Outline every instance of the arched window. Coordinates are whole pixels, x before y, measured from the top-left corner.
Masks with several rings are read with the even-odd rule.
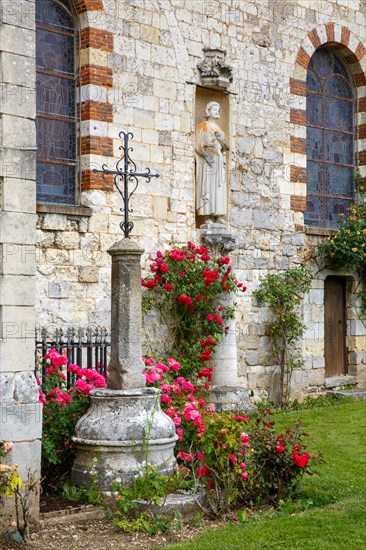
[[[65,1],[61,2],[50,0],[37,0],[36,5],[36,105],[37,112],[36,123],[37,149],[37,203],[75,204],[77,161],[77,142],[76,137],[78,117],[76,111],[76,89],[77,77],[75,67],[75,43],[76,33],[74,20],[69,3]]]
[[[346,213],[354,195],[354,123],[355,105],[354,88],[351,77],[345,65],[334,52],[323,46],[317,50],[311,58],[307,75],[307,210],[304,216],[305,225],[322,228],[337,228],[337,221],[340,214]]]

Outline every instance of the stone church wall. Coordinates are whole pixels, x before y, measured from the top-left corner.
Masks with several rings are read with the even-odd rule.
[[[14,441],[14,449],[6,458],[14,465],[19,464],[19,474],[25,481],[29,470],[39,477],[40,463],[42,420],[42,407],[38,402],[38,388],[34,374],[34,347],[36,270],[35,253],[36,236],[35,129],[35,75],[33,71],[35,54],[34,43],[34,2],[24,2],[24,12],[22,18],[11,9],[10,3],[2,3],[0,13],[0,72],[1,76],[0,103],[0,323],[0,441]],[[1,521],[5,517],[5,526],[9,525],[10,518],[14,511],[13,501],[0,510]],[[32,520],[37,522],[38,510],[36,505]]]
[[[269,389],[271,368],[269,359],[268,310],[257,306],[252,294],[263,275],[305,262],[307,251],[319,237],[305,233],[303,214],[306,197],[306,172],[304,111],[306,106],[304,91],[305,67],[316,46],[328,42],[343,44],[353,53],[350,63],[358,83],[359,105],[359,152],[365,151],[365,51],[366,7],[360,0],[228,1],[105,1],[90,10],[79,10],[81,41],[81,188],[79,209],[38,206],[37,294],[36,311],[39,326],[80,325],[110,325],[110,263],[107,250],[121,235],[119,227],[121,200],[110,179],[105,182],[90,170],[103,165],[114,166],[119,157],[119,131],[131,131],[134,135],[132,158],[143,168],[147,166],[160,173],[160,178],[150,183],[141,182],[132,199],[134,229],[132,235],[145,250],[144,262],[159,248],[163,249],[172,241],[182,244],[189,240],[198,241],[201,235],[195,223],[194,144],[197,65],[202,59],[204,45],[225,49],[234,77],[230,96],[230,163],[229,228],[239,244],[232,256],[238,277],[245,281],[249,291],[238,299],[237,336],[240,380],[258,397]],[[300,398],[302,389],[324,388],[324,273],[314,277],[311,292],[304,302],[304,319],[308,327],[301,352],[305,362],[304,369],[295,373],[293,385]],[[356,316],[354,306],[354,283],[349,283],[347,344],[349,348],[350,372],[360,382],[365,382],[365,326]],[[359,164],[366,164],[362,153]]]

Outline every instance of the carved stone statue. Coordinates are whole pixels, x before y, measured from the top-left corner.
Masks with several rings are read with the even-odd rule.
[[[196,135],[195,147],[196,157],[196,207],[198,215],[210,216],[208,221],[212,223],[215,222],[223,223],[222,217],[227,214],[227,194],[226,171],[226,153],[229,149],[229,146],[225,139],[225,135],[219,126],[216,121],[220,118],[220,105],[216,102],[212,101],[207,104],[205,110],[205,121],[198,125]]]

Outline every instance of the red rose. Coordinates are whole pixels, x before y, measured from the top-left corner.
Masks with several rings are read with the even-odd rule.
[[[282,454],[284,452],[285,448],[283,445],[280,445],[276,447],[276,453],[278,454]]]
[[[191,298],[188,296],[184,295],[180,295],[178,298],[179,303],[188,305],[192,304],[192,298]]]
[[[149,280],[147,281],[143,280],[142,282],[142,286],[146,287],[147,288],[154,288],[156,286],[156,282],[153,280]]]
[[[297,467],[302,468],[306,467],[309,461],[310,456],[309,453],[305,453],[302,455],[298,455],[300,454],[296,451],[293,451],[292,455],[293,457],[293,459]]]

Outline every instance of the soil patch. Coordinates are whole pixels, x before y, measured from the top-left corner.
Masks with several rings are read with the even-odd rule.
[[[53,525],[45,525],[40,531],[31,534],[31,540],[29,544],[18,545],[0,540],[0,550],[83,550],[112,550],[116,549],[147,550],[157,550],[175,542],[191,540],[205,529],[217,526],[216,522],[203,522],[197,526],[189,525],[183,525],[180,530],[167,534],[152,536],[142,533],[124,534],[118,528],[114,527],[108,518],[98,520],[75,522],[72,515],[66,518],[61,524]]]
[[[83,506],[80,502],[63,499],[59,497],[53,496],[41,496],[40,503],[40,513],[42,514],[46,513],[66,510],[75,509],[79,508]]]

